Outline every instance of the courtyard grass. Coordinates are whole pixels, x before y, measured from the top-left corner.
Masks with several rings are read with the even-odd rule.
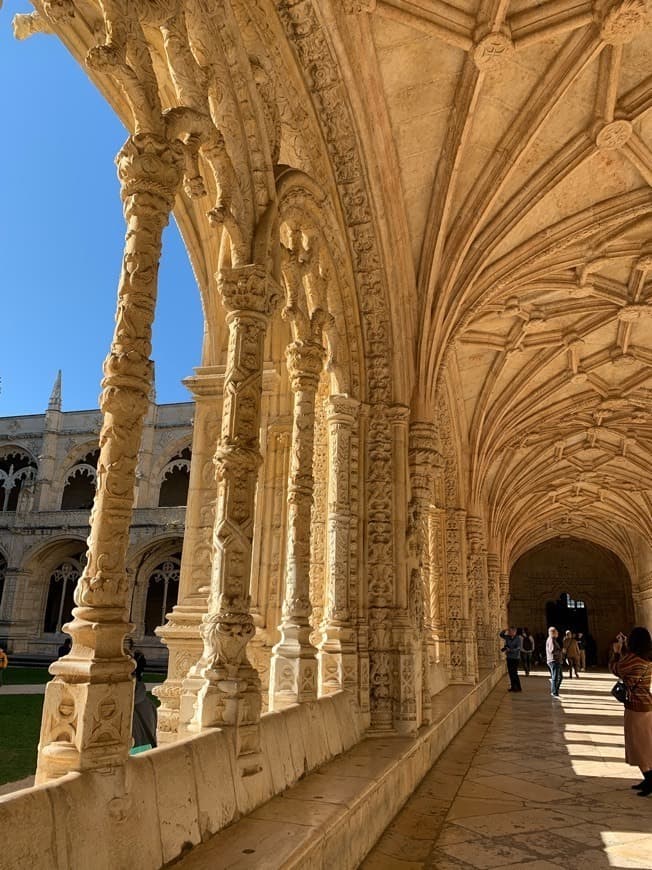
[[[0,784],[17,781],[34,774],[36,768],[37,748],[39,737],[43,699],[43,695],[0,695],[0,745],[2,750],[0,754]]]
[[[11,665],[4,671],[3,682],[6,685],[36,685],[48,683],[52,678],[47,668],[43,667],[13,667]],[[158,673],[144,672],[144,679],[146,683],[155,683],[162,682],[165,678],[165,674]]]
[[[44,695],[0,695],[0,785],[21,780],[35,773]],[[162,674],[145,674],[147,681],[155,682],[164,679]],[[151,700],[157,708],[160,704],[159,700],[148,693]],[[36,669],[17,669],[15,671]],[[39,682],[34,680],[31,684]]]

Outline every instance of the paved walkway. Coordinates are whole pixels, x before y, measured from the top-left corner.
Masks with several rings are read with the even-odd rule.
[[[587,673],[578,680],[564,680],[559,701],[550,697],[548,680],[541,670],[522,680],[524,691],[519,695],[508,694],[503,680],[436,763],[363,863],[363,870],[480,870],[508,866],[512,870],[554,870],[616,868],[652,869],[652,797],[640,798],[629,787],[640,778],[637,770],[624,763],[622,706],[608,695],[615,678],[606,674]]]

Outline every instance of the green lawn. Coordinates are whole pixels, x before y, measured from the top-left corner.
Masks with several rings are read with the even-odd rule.
[[[43,695],[0,695],[0,768],[0,784],[17,781],[35,773],[43,701]],[[148,693],[154,705],[158,707],[160,702]],[[146,677],[155,676],[160,682],[162,675],[146,675]]]
[[[13,667],[11,665],[4,671],[3,680],[4,684],[9,685],[45,684],[52,678],[47,669],[48,668],[33,668]],[[166,678],[164,674],[144,672],[144,676],[145,682],[150,683],[162,682]]]
[[[2,750],[0,754],[0,783],[11,782],[25,778],[35,772],[43,699],[42,695],[2,695],[0,699],[0,730]]]

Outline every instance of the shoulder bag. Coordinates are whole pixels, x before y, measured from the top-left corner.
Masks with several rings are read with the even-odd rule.
[[[625,703],[630,700],[632,691],[649,673],[649,666],[645,673],[630,687],[628,687],[624,680],[620,679],[615,683],[610,692],[610,693],[615,699],[621,703]]]

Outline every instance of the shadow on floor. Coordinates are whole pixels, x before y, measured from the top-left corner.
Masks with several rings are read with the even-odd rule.
[[[652,797],[640,798],[630,787],[641,778],[637,769],[624,764],[623,707],[608,694],[615,679],[609,674],[592,672],[562,684],[561,700],[550,698],[548,676],[541,670],[522,680],[525,691],[516,695],[508,694],[506,680],[498,686],[436,763],[363,863],[363,870],[414,870],[429,868],[440,870],[485,870],[496,867],[533,870],[652,868]]]

